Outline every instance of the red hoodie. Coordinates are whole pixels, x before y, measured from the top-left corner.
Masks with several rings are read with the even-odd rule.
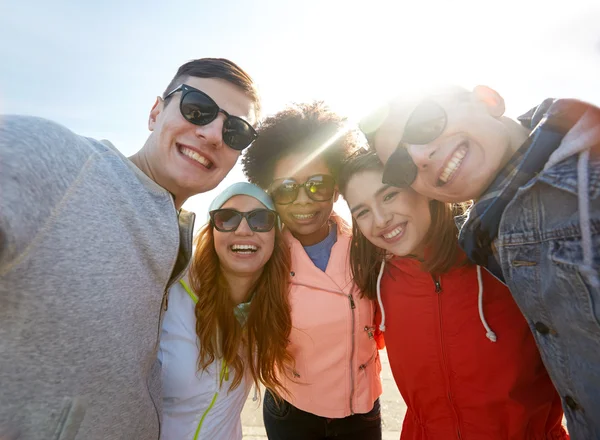
[[[434,280],[430,274],[422,271],[419,262],[413,259],[402,258],[388,262],[380,284],[385,328],[385,342],[394,379],[408,407],[401,436],[401,440],[446,440],[450,439],[473,440],[506,440],[569,439],[561,424],[563,414],[560,399],[544,367],[530,330],[508,289],[485,270],[480,271],[482,284],[478,284],[478,268],[474,266],[458,267]],[[478,294],[482,286],[483,314],[478,311]]]

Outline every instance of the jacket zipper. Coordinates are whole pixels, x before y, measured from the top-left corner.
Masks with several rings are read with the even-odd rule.
[[[218,389],[214,394],[212,399],[209,405],[202,415],[194,435],[193,440],[197,440],[201,431],[204,422],[209,413],[212,409],[218,397],[220,391],[222,387],[223,380],[228,381],[229,379],[229,370],[227,364],[222,360],[219,376],[217,379],[218,383]]]
[[[435,292],[437,293],[438,301],[439,326],[440,334],[440,342],[442,354],[445,378],[446,378],[447,394],[448,399],[451,407],[454,413],[457,425],[457,438],[460,439],[462,438],[458,414],[454,405],[450,389],[450,380],[448,376],[447,367],[447,361],[446,354],[444,346],[443,327],[442,314],[442,299],[441,276],[437,280],[432,276],[435,287]]]
[[[337,291],[330,289],[324,288],[320,286],[316,286],[303,283],[296,282],[292,282],[293,285],[302,286],[312,288],[317,288],[321,290],[326,291],[337,294],[346,296],[349,300],[352,317],[351,349],[350,364],[350,375],[351,373],[350,382],[351,387],[350,392],[350,411],[351,415],[354,415],[353,408],[354,384],[354,376],[353,361],[355,349],[355,314],[354,310],[356,307],[352,294],[345,294],[342,290]]]
[[[157,333],[154,351],[156,353],[158,349],[160,341],[160,336],[162,325],[163,312],[168,309],[168,291],[173,284],[179,280],[187,268],[185,268],[178,274],[165,286],[161,303],[161,307],[159,311],[159,315]],[[148,381],[150,380],[150,374],[148,374],[148,380],[146,384],[147,390],[154,407],[156,413],[158,425],[158,436],[157,440],[160,440],[162,428],[161,423],[159,410],[150,390]],[[176,264],[181,244],[180,238],[179,213],[175,208],[174,200],[171,197],[171,203],[177,214],[177,253],[171,271]],[[192,217],[191,224],[186,238],[188,242],[191,242],[193,234],[193,226],[195,217]],[[190,249],[190,257],[191,255],[191,247]]]
[[[353,408],[354,386],[354,374],[353,363],[355,347],[355,310],[356,306],[352,294],[348,294],[348,298],[349,298],[352,317],[351,345],[350,368],[350,382],[351,388],[349,405],[350,403],[350,411],[351,415],[354,415]]]
[[[359,366],[359,371],[362,371],[365,375],[366,378],[366,368],[376,359],[377,353],[378,352],[375,352],[368,361],[364,363]]]

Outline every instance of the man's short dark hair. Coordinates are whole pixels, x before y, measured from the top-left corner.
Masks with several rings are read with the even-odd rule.
[[[303,153],[308,157],[312,154],[317,153],[323,158],[333,177],[337,179],[342,162],[359,148],[366,148],[366,143],[361,133],[355,128],[349,126],[345,118],[333,112],[321,101],[311,103],[295,104],[276,114],[265,119],[258,130],[259,137],[248,149],[242,159],[243,170],[249,181],[265,189],[272,183],[275,166],[280,159],[290,154]],[[322,152],[318,151],[323,148]]]
[[[202,58],[190,61],[180,66],[177,72],[163,93],[163,98],[166,105],[170,97],[165,99],[165,96],[174,89],[186,81],[189,77],[212,78],[218,78],[229,82],[243,90],[252,100],[254,105],[257,121],[260,114],[260,98],[255,84],[251,77],[242,69],[238,65],[227,59],[221,58]]]

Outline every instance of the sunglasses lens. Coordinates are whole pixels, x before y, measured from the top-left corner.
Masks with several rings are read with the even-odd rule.
[[[291,180],[285,180],[280,183],[276,184],[274,190],[271,191],[271,195],[273,199],[276,204],[288,204],[293,202],[297,198],[298,192],[298,184]]]
[[[417,167],[404,147],[398,147],[394,153],[390,157],[385,165],[382,179],[382,183],[400,188],[407,188],[413,183],[417,175]]]
[[[305,183],[305,187],[308,195],[312,200],[319,201],[328,201],[333,197],[334,193],[335,186],[335,182],[332,176],[326,175],[317,175],[312,177]]]
[[[223,141],[230,147],[239,151],[244,149],[250,145],[256,138],[256,133],[251,125],[247,122],[240,118],[232,116],[229,116],[225,122],[223,128]]]
[[[187,93],[186,93],[181,102],[180,107],[181,112],[185,119],[196,125],[206,125],[213,121],[217,117],[219,109],[215,102],[211,98],[204,94],[197,91],[192,91]]]
[[[258,232],[267,232],[271,230],[275,225],[276,215],[273,211],[265,209],[260,209],[252,212],[248,217],[249,226],[253,231]]]
[[[234,210],[228,209],[219,209],[211,212],[214,227],[218,230],[224,232],[235,231],[238,227],[242,219],[242,215],[238,212]]]
[[[442,134],[446,126],[447,118],[445,110],[438,104],[432,101],[422,101],[415,109],[410,116],[405,128],[402,140],[405,144],[425,145],[434,140]]]

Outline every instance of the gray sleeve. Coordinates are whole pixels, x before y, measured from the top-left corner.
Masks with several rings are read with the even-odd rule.
[[[79,174],[86,161],[93,152],[87,139],[77,135],[60,125],[44,119],[25,116],[0,116],[0,275],[7,271],[9,266],[32,242],[47,222],[51,221],[53,212]]]

